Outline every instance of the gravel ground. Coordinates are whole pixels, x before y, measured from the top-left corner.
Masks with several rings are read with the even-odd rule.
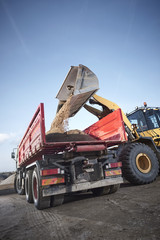
[[[9,184],[10,189],[6,190],[2,189],[2,185],[0,185],[0,239],[6,240],[7,239],[27,239],[41,239],[68,240],[72,239],[85,240],[101,240],[99,239],[110,240],[117,239],[156,240],[160,239],[160,177],[152,184],[140,186],[133,186],[128,183],[122,184],[120,190],[114,194],[98,197],[93,197],[92,193],[74,194],[76,195],[66,197],[64,205],[39,211],[33,205],[26,202],[25,197],[15,194],[11,184]]]

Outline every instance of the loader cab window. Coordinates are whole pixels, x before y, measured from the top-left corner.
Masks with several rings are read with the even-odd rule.
[[[130,115],[128,115],[128,118],[131,123],[132,124],[136,124],[137,126],[137,132],[140,132],[148,130],[147,124],[142,110],[139,110],[134,113]]]
[[[147,110],[144,112],[146,120],[148,125],[148,129],[152,129],[159,128],[160,126],[160,110],[148,109],[150,110]]]
[[[160,125],[160,110],[155,110],[155,113],[159,122],[159,127]]]

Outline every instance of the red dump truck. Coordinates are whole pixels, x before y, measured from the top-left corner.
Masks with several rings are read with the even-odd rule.
[[[64,199],[64,195],[86,190],[91,191],[96,196],[115,192],[123,181],[121,169],[121,163],[116,156],[116,153],[113,146],[118,145],[123,142],[127,141],[121,110],[119,109],[108,115],[86,129],[84,131],[84,139],[74,137],[72,141],[65,137],[65,133],[58,142],[55,134],[48,142],[45,132],[44,103],[41,103],[38,107],[30,123],[24,136],[19,145],[17,153],[17,171],[15,179],[15,188],[18,194],[26,194],[26,200],[30,203],[34,202],[37,209],[42,209],[62,204]],[[86,136],[90,136],[89,140],[86,140]],[[85,101],[88,99],[85,96]],[[84,79],[84,72],[83,74],[83,81]]]

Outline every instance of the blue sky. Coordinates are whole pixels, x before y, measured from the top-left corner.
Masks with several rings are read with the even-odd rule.
[[[126,112],[133,110],[137,106],[141,106],[145,100],[151,106],[160,106],[158,99],[159,98],[160,76],[160,0],[154,0],[42,0],[0,0],[0,98],[1,102],[0,107],[0,171],[8,171],[15,170],[15,163],[10,157],[10,153],[14,147],[18,145],[39,103],[43,102],[45,106],[45,114],[46,130],[48,130],[55,115],[58,101],[55,97],[71,65],[75,66],[79,64],[87,65],[97,76],[99,80],[100,88],[97,94],[116,103]],[[83,109],[70,121],[70,129],[84,129],[97,120]]]

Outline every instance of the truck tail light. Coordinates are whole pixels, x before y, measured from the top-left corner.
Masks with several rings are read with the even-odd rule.
[[[46,176],[56,174],[64,174],[64,170],[61,170],[60,168],[57,168],[53,169],[47,169],[41,170],[41,176]]]
[[[122,162],[117,162],[115,163],[110,163],[107,165],[106,166],[107,170],[109,168],[113,168],[122,167]]]

